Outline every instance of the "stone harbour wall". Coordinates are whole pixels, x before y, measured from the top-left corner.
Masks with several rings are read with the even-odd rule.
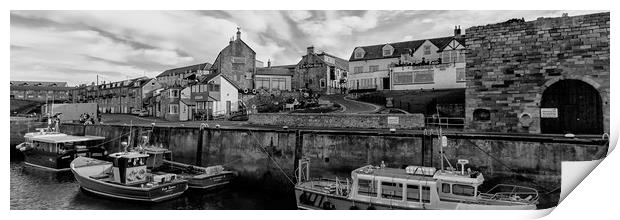
[[[249,115],[249,123],[259,125],[269,125],[295,127],[334,128],[349,128],[372,129],[388,129],[392,128],[399,129],[421,129],[425,127],[424,118],[424,114],[335,114],[293,113],[289,114],[267,113],[260,113]]]
[[[564,79],[578,80],[586,83],[596,89],[601,97],[604,132],[609,133],[610,55],[610,13],[599,13],[572,17],[542,18],[533,21],[523,22],[517,21],[471,27],[466,30],[466,43],[468,50],[466,57],[466,75],[467,79],[466,100],[466,125],[468,129],[479,131],[532,133],[541,133],[540,106],[543,93],[550,85]],[[476,109],[487,109],[490,113],[490,120],[476,121],[473,115]],[[518,119],[525,113],[529,114],[532,120],[530,126],[526,126]]]

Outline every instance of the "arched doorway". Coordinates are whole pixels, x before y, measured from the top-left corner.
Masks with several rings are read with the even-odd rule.
[[[541,118],[541,129],[542,133],[557,134],[573,133],[574,134],[603,134],[603,123],[602,102],[598,91],[590,85],[582,81],[578,80],[567,79],[558,81],[547,88],[543,93],[541,104],[541,108],[557,108],[558,118]]]

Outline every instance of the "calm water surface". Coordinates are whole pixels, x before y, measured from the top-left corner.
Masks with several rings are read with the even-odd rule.
[[[224,188],[209,191],[191,190],[186,191],[183,195],[177,198],[158,203],[145,203],[106,198],[81,190],[71,172],[56,173],[45,171],[25,165],[20,161],[10,161],[10,208],[14,210],[27,209],[86,209],[90,210],[113,209],[214,209],[296,209],[294,197],[287,195],[279,195],[272,193],[246,190],[242,187],[231,186]]]

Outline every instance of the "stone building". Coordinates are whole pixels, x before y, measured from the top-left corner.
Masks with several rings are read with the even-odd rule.
[[[325,52],[315,53],[313,45],[307,48],[307,52],[297,64],[295,68],[295,74],[293,75],[292,84],[293,89],[305,89],[310,90],[313,92],[325,94],[333,94],[341,92],[341,87],[345,87],[347,78],[349,65],[348,61],[326,53]]]
[[[467,80],[466,99],[466,125],[469,130],[482,131],[562,134],[596,134],[609,133],[610,107],[609,103],[610,81],[610,13],[599,13],[572,17],[566,15],[554,18],[542,18],[526,22],[517,18],[506,22],[468,28],[466,32],[468,51],[466,58],[466,76]]]
[[[243,89],[253,89],[254,84],[253,79],[256,70],[256,66],[262,62],[256,62],[256,52],[243,41],[241,39],[241,33],[239,29],[236,34],[236,38],[230,40],[229,45],[220,51],[211,69],[212,73],[220,73],[226,75],[229,79],[233,79],[234,83]]]

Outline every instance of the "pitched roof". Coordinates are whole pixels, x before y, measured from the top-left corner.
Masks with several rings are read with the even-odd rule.
[[[50,86],[65,87],[67,86],[67,82],[53,82],[35,81],[10,81],[10,85],[13,86]]]
[[[343,69],[348,70],[349,66],[348,61],[330,54],[326,53],[327,52],[323,52],[319,54],[316,54],[320,56],[322,55],[329,56],[335,59],[335,64],[333,64],[335,66],[341,69]],[[331,63],[325,62],[329,65],[333,65],[331,64],[329,64]]]
[[[454,36],[444,37],[428,39],[391,43],[388,44],[395,48],[391,56],[383,56],[382,49],[386,44],[375,45],[365,46],[356,47],[352,53],[350,57],[349,61],[355,61],[377,59],[392,58],[396,58],[401,56],[401,54],[408,52],[408,48],[411,52],[415,52],[424,42],[429,41],[439,48],[439,51],[443,50],[452,40],[456,39],[460,44],[465,45],[464,39],[460,38],[455,38]],[[356,59],[354,55],[357,48],[362,48],[365,52],[364,57],[362,58]]]
[[[191,66],[180,67],[172,69],[167,70],[158,75],[157,77],[162,77],[167,76],[176,75],[189,72],[195,72],[199,70],[206,70],[211,68],[212,64],[208,63],[199,63],[201,64],[189,65]]]
[[[235,87],[238,89],[240,89],[242,88],[235,83],[235,82],[225,75],[220,73],[211,73],[209,74],[200,76],[199,81],[199,82],[204,83],[205,83],[213,79],[219,75],[220,75]]]
[[[256,68],[256,72],[255,75],[286,75],[291,76],[294,74],[291,70],[292,68],[272,67],[258,67],[260,68]]]

